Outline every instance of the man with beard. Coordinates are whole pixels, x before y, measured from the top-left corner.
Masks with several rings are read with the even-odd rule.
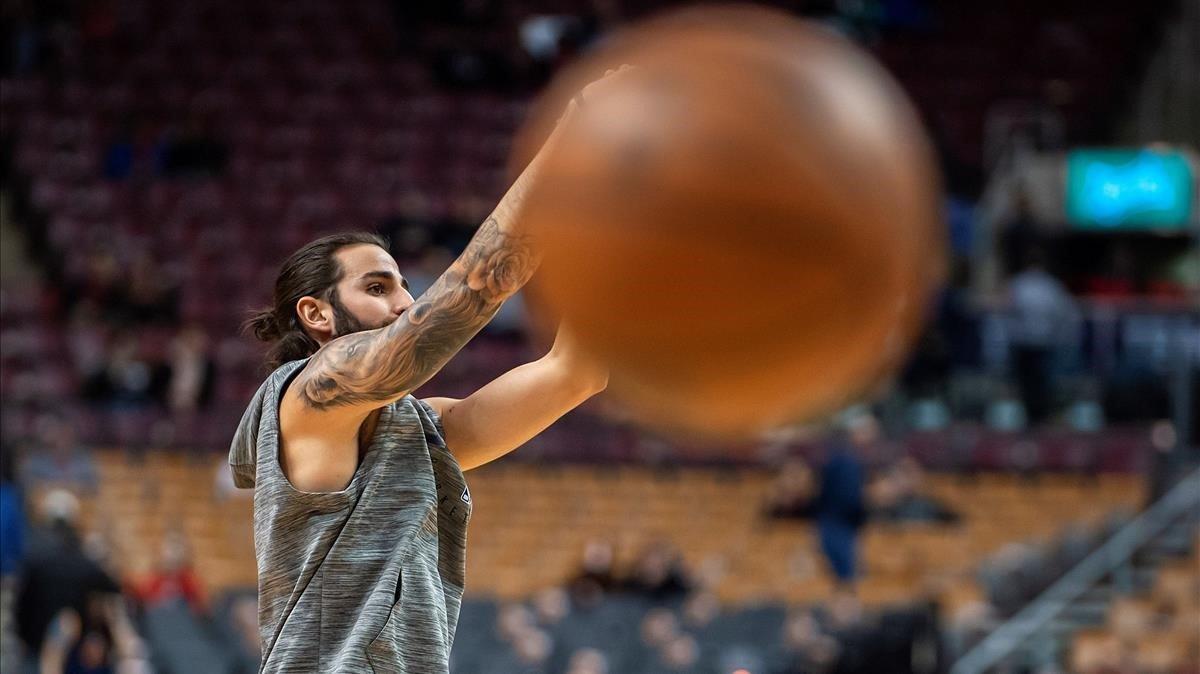
[[[538,164],[536,157],[476,233],[464,252],[430,288],[415,301],[383,241],[370,234],[336,234],[308,244],[285,261],[275,283],[272,307],[257,314],[248,324],[258,338],[272,345],[268,362],[273,371],[251,400],[232,443],[229,461],[238,487],[254,487],[254,523],[263,672],[393,672],[423,674],[446,673],[464,585],[466,528],[473,504],[462,473],[512,451],[608,384],[606,369],[585,359],[562,329],[548,355],[504,374],[465,399],[416,399],[409,393],[433,376],[533,274],[537,258],[517,222],[521,202]]]

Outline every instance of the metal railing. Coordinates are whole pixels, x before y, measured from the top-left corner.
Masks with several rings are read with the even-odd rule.
[[[1196,470],[1182,480],[1156,503],[1123,528],[1014,616],[990,634],[954,664],[950,674],[983,674],[1034,636],[1067,607],[1101,580],[1124,564],[1144,545],[1159,534],[1181,515],[1200,512],[1200,470]]]

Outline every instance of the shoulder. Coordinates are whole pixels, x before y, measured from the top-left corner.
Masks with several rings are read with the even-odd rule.
[[[437,399],[419,399],[411,395],[407,395],[395,404],[400,405],[408,405],[415,411],[422,425],[428,444],[445,447],[445,441],[444,428],[442,420],[441,411],[436,403]]]
[[[273,386],[277,388],[281,391],[285,390],[297,376],[301,374],[310,361],[311,357],[285,363],[276,368],[266,379],[263,386]]]

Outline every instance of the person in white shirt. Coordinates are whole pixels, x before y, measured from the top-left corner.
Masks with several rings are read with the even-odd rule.
[[[1045,269],[1043,253],[1035,248],[1028,253],[1025,267],[1010,279],[1008,295],[1012,310],[1011,334],[1012,354],[1012,365],[1029,420],[1034,423],[1042,421],[1052,410],[1052,390],[1048,379],[1055,355],[1071,336],[1079,320],[1080,314],[1077,303],[1065,286]]]

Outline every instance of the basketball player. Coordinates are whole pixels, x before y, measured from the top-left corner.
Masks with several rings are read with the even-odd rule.
[[[426,293],[415,301],[382,241],[369,234],[334,235],[310,243],[285,261],[275,284],[273,306],[249,322],[257,337],[272,344],[269,364],[275,369],[250,401],[232,443],[229,459],[237,486],[254,488],[254,528],[263,672],[366,672],[418,674],[446,673],[464,585],[466,528],[473,504],[462,473],[508,453],[607,385],[607,371],[582,357],[562,330],[547,356],[508,372],[465,399],[416,399],[409,393],[433,376],[533,274],[537,258],[517,222],[523,197],[539,163],[536,157],[476,233],[466,250]]]

